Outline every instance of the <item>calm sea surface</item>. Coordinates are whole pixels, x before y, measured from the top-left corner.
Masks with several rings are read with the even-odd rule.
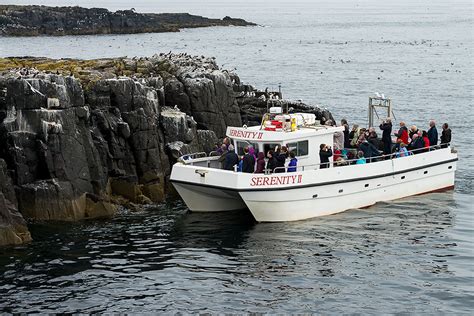
[[[333,1],[145,1],[59,1],[39,1],[45,5],[77,5],[106,7],[113,10],[133,8],[142,12],[184,12],[221,18],[227,15],[244,18],[262,25],[254,28],[225,27],[185,30],[181,33],[29,38],[0,38],[0,56],[35,56],[85,58],[124,56],[145,56],[170,51],[215,56],[224,68],[235,69],[243,81],[261,88],[277,88],[280,82],[285,97],[325,106],[339,119],[346,117],[350,123],[366,123],[367,97],[377,91],[393,98],[397,118],[425,129],[430,118],[450,123],[459,157],[455,191],[406,198],[360,210],[352,210],[336,215],[295,223],[255,224],[249,214],[234,213],[205,215],[188,213],[185,205],[178,201],[135,213],[123,212],[111,220],[60,224],[37,224],[30,226],[34,240],[30,245],[0,251],[0,312],[193,312],[371,313],[463,314],[474,310],[474,249],[473,182],[474,176],[473,141],[473,6],[471,1],[351,1],[347,0]],[[7,1],[24,4],[38,1]]]

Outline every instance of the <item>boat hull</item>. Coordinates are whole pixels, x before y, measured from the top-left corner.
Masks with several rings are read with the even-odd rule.
[[[315,217],[336,214],[347,210],[368,207],[378,202],[389,201],[415,195],[452,189],[454,185],[454,171],[443,172],[447,165],[439,165],[434,167],[428,168],[422,170],[404,173],[403,175],[384,177],[368,180],[337,184],[320,187],[311,187],[299,189],[297,193],[293,190],[280,190],[277,195],[273,192],[240,192],[242,197],[257,222],[274,222],[303,220]],[[276,200],[275,196],[287,196],[286,200]],[[428,176],[423,176],[424,171],[428,171]]]
[[[171,180],[190,210],[200,212],[213,212],[248,208],[257,222],[271,222],[294,221],[338,213],[350,209],[367,207],[377,203],[430,192],[451,189],[454,185],[457,156],[449,147],[406,157],[392,159],[360,165],[353,165],[323,169],[311,169],[307,168],[303,171],[265,175],[261,174],[248,174],[185,164],[174,165]]]
[[[230,190],[220,189],[185,183],[178,183],[174,182],[173,185],[190,210],[196,212],[211,212],[232,211],[248,208],[237,192]]]

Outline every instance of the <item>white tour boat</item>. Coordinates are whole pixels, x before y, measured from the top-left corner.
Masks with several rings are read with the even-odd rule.
[[[223,170],[217,156],[202,154],[183,155],[172,168],[171,181],[190,210],[196,212],[211,212],[249,209],[257,222],[294,221],[338,213],[350,209],[367,207],[381,201],[387,201],[424,193],[453,189],[456,165],[458,158],[455,150],[448,146],[434,146],[428,151],[398,158],[394,155],[382,157],[371,163],[361,164],[334,165],[331,156],[329,168],[320,168],[320,144],[326,144],[333,147],[334,134],[343,131],[343,127],[317,125],[314,114],[281,114],[281,108],[270,108],[270,113],[265,115],[261,126],[247,127],[228,127],[226,133],[233,143],[236,153],[241,157],[244,146],[253,146],[256,152],[267,151],[278,146],[285,146],[296,153],[298,164],[296,172],[269,173],[244,173],[230,170]],[[388,110],[387,117],[391,116],[391,103],[389,99],[375,97],[369,99],[369,126],[372,126],[375,107],[384,107]]]

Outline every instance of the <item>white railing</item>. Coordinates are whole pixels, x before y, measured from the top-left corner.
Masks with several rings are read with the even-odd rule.
[[[322,163],[300,166],[281,167],[277,167],[273,169],[273,173],[277,173],[277,170],[285,170],[282,172],[287,172],[288,168],[292,169],[296,168],[296,171],[305,171],[305,168],[311,170],[320,169],[322,165],[328,166],[325,168],[336,167],[341,167],[353,165],[361,158],[350,159],[344,160],[340,165],[336,165],[335,161],[327,163]],[[367,158],[363,157],[367,163],[373,163],[390,159],[403,158],[406,156],[400,156],[400,152],[395,152],[390,154],[369,157]],[[449,144],[442,144],[440,145],[435,145],[425,148],[416,149],[407,151],[409,156],[416,154],[426,153],[430,151],[449,147]],[[264,169],[265,173],[271,173],[269,169]],[[348,150],[354,151],[355,150],[360,151],[355,148],[349,148]],[[446,145],[448,146],[441,146]]]
[[[201,152],[184,155],[178,158],[179,162],[189,165],[220,169],[222,164],[217,160],[221,157],[215,150],[208,155],[204,152]],[[338,166],[335,161],[327,163],[322,163],[299,166],[281,167],[277,167],[272,170],[270,169],[264,169],[264,174],[277,173],[280,169],[282,173],[287,173],[289,168],[294,169],[297,171],[313,170],[320,169],[322,164],[327,166],[327,168],[334,167],[338,168],[355,164],[360,158],[346,159]],[[390,159],[401,158],[399,152],[395,152],[390,154],[364,158],[367,163],[373,163]],[[443,144],[412,150],[408,150],[408,156],[423,153],[442,148],[450,147],[450,144]],[[348,148],[347,151],[360,151],[356,148]],[[235,165],[234,167],[234,172],[237,172]],[[452,147],[451,151],[455,151]]]

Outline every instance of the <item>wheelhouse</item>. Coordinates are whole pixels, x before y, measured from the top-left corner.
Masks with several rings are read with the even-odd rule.
[[[293,151],[297,157],[299,166],[319,165],[320,161],[319,154],[320,145],[325,144],[333,147],[334,133],[343,131],[345,127],[337,127],[318,125],[312,125],[310,126],[302,126],[294,130],[283,130],[279,131],[262,129],[261,126],[247,127],[228,127],[226,134],[231,140],[238,155],[243,155],[243,150],[246,146],[253,147],[256,154],[259,152],[264,152],[265,156],[269,150],[273,150],[278,146],[286,146],[289,152]]]

